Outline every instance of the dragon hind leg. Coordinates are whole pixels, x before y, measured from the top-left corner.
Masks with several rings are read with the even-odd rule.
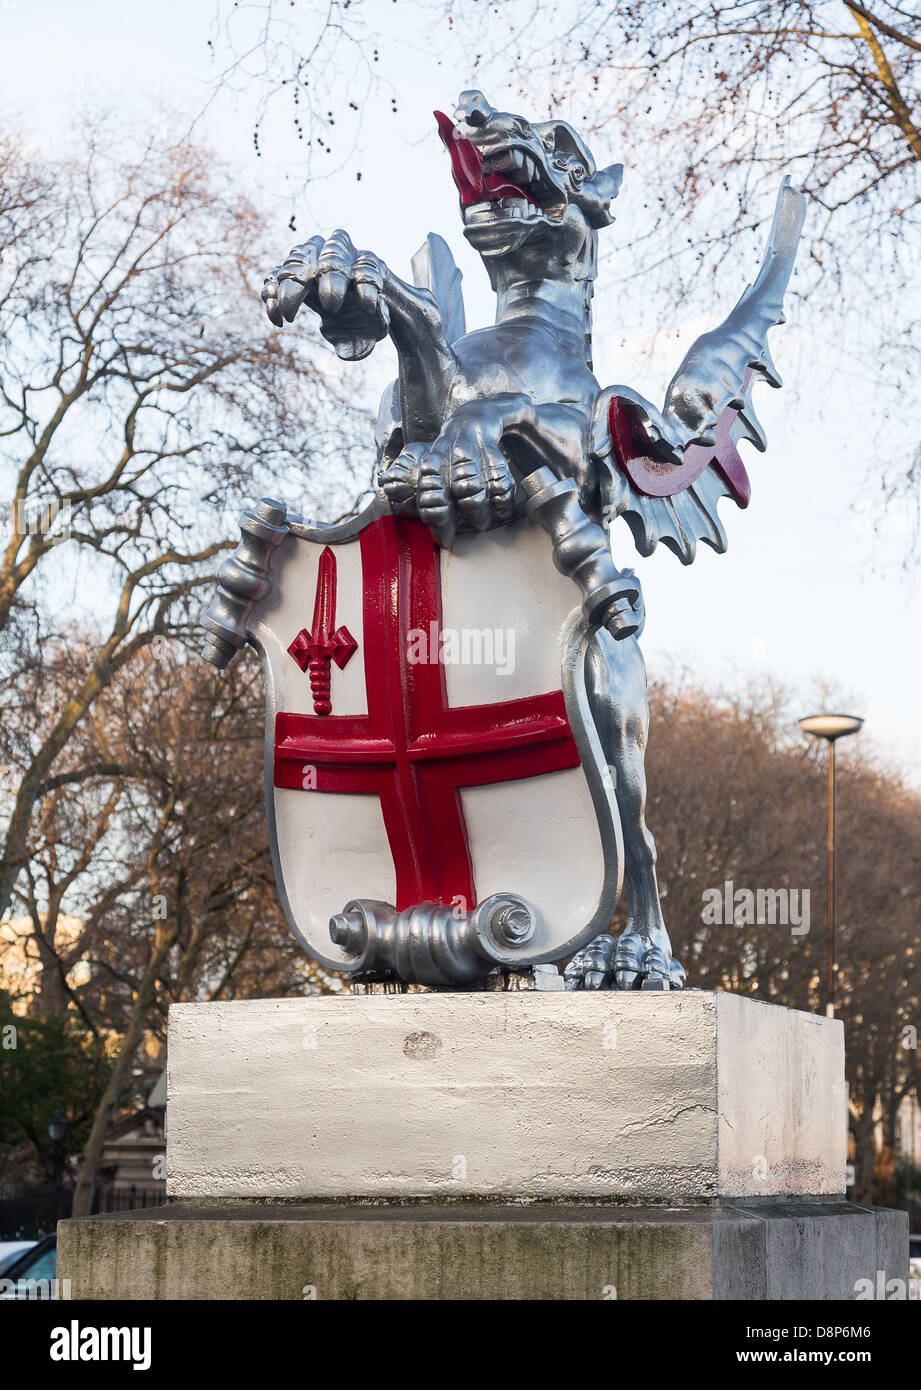
[[[612,937],[599,938],[571,961],[566,973],[569,988],[665,989],[683,987],[684,971],[672,955],[657,888],[655,843],[645,821],[646,784],[645,757],[649,721],[645,666],[638,642],[632,637],[617,642],[602,628],[591,643],[586,664],[587,687],[594,720],[605,755],[615,773],[617,802],[623,830],[628,919],[625,931],[615,943]]]

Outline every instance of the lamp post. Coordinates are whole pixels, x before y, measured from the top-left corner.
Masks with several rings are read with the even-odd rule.
[[[828,801],[827,856],[828,910],[827,944],[826,1013],[828,1017],[835,1017],[835,907],[836,887],[835,868],[836,846],[836,802],[837,780],[835,743],[839,738],[855,734],[860,730],[864,721],[859,717],[842,714],[831,713],[803,717],[798,722],[804,732],[825,739],[828,745]]]
[[[57,1194],[62,1184],[63,1161],[62,1145],[70,1123],[60,1108],[56,1108],[48,1122],[47,1131],[52,1144],[52,1170],[53,1186]]]

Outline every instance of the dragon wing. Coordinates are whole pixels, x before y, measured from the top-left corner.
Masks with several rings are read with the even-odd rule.
[[[412,258],[413,281],[416,287],[429,290],[432,294],[439,311],[448,344],[453,344],[466,334],[465,311],[462,286],[462,274],[455,262],[450,248],[441,236],[429,232],[424,243]]]
[[[612,387],[600,394],[595,410],[592,444],[602,480],[602,501],[609,519],[622,514],[632,530],[640,554],[648,555],[661,540],[686,564],[693,560],[700,539],[722,553],[727,538],[717,515],[718,498],[729,495],[744,508],[751,497],[747,475],[736,446],[745,437],[763,452],[766,439],[752,407],[752,387],[758,378],[777,388],[782,384],[767,347],[767,329],[784,322],[783,299],[791,274],[805,214],[805,199],[785,178],[779,192],[771,229],[758,277],[747,288],[722,324],[696,339],[669,385],[661,412],[630,388]]]

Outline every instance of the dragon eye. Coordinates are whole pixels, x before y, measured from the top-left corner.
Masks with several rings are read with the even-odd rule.
[[[576,186],[580,186],[583,182],[586,176],[586,169],[580,163],[575,163],[570,168],[570,174],[573,182]]]
[[[514,124],[515,131],[520,137],[529,138],[532,134],[532,129],[529,122],[521,118],[517,118]]]

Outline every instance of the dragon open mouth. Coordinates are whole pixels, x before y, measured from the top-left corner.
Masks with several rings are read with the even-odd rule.
[[[524,147],[504,141],[488,141],[482,149],[460,133],[456,125],[443,112],[435,111],[440,136],[451,157],[453,178],[459,192],[466,228],[487,227],[516,221],[533,222],[550,219],[559,222],[565,211],[565,201],[538,162]]]

